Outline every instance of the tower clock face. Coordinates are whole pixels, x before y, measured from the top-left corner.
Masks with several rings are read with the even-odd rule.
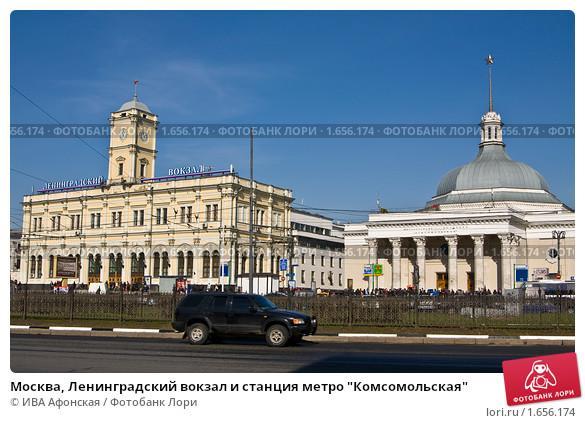
[[[128,134],[127,128],[122,128],[119,135],[122,140],[126,139],[126,138]]]
[[[141,140],[143,141],[147,141],[148,139],[148,131],[144,130],[142,130],[139,135],[140,135]]]

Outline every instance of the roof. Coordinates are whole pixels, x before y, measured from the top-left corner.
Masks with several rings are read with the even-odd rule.
[[[123,111],[132,109],[136,109],[150,113],[152,113],[148,106],[138,100],[136,96],[134,98],[129,101],[125,102],[117,111]]]
[[[549,187],[543,176],[529,165],[512,160],[506,152],[503,144],[492,144],[490,145],[480,145],[479,153],[474,160],[463,166],[453,169],[442,178],[438,186],[435,197],[426,205],[430,206],[440,204],[467,203],[498,201],[514,201],[544,203],[561,203],[558,199],[549,192]]]

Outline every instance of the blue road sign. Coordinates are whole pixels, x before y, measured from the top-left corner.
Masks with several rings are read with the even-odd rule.
[[[284,258],[281,258],[279,262],[279,269],[280,271],[284,271],[288,269],[288,259]]]

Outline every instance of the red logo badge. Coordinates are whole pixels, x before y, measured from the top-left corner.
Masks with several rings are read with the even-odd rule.
[[[565,353],[552,355],[504,361],[502,364],[508,405],[517,405],[579,397],[581,396],[576,353]]]

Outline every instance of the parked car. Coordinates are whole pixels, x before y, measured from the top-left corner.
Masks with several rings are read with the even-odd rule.
[[[188,339],[191,344],[198,345],[205,344],[209,339],[211,335],[228,336],[233,335],[264,335],[268,346],[280,347],[290,344],[299,342],[303,336],[315,334],[317,327],[317,321],[315,317],[311,317],[297,312],[280,309],[268,299],[259,295],[228,293],[194,293],[186,296],[178,305],[175,311],[172,327],[179,332],[184,332],[184,338]]]

